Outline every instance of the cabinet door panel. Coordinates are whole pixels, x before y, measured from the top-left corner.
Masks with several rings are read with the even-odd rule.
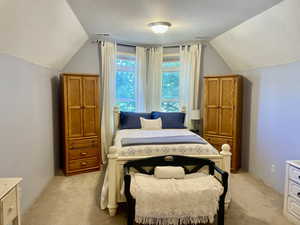
[[[85,108],[84,111],[84,136],[96,136],[97,134],[97,128],[96,109],[94,108]]]
[[[219,122],[219,134],[221,135],[228,136],[232,136],[233,134],[234,110],[235,101],[234,103],[235,95],[234,90],[235,82],[234,78],[221,78],[220,81],[220,101]]]
[[[87,78],[83,78],[83,98],[84,112],[83,110],[84,116],[84,136],[94,136],[98,135],[99,123],[99,113],[98,104],[99,100],[98,85],[98,78],[94,77],[85,77]]]
[[[219,126],[218,122],[219,120],[219,108],[218,110],[219,104],[219,80],[216,78],[210,78],[205,80],[206,83],[205,88],[206,86],[205,95],[205,113],[204,128],[206,133],[211,134],[218,134]]]
[[[67,89],[68,101],[67,105],[68,111],[68,136],[71,137],[79,137],[83,136],[83,129],[82,122],[83,118],[82,111],[82,82],[81,77],[77,77],[73,76],[75,77],[68,77],[67,80]]]
[[[207,108],[206,111],[206,118],[205,129],[206,133],[211,134],[217,134],[218,132],[218,116],[219,118],[218,108]]]
[[[84,77],[83,80],[83,102],[84,106],[98,106],[99,97],[98,94],[98,78],[94,77]]]

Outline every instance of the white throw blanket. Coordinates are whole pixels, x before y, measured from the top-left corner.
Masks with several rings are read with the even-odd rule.
[[[204,223],[208,222],[213,223],[216,214],[218,209],[218,203],[220,195],[223,193],[223,186],[212,176],[204,175],[200,173],[190,174],[185,176],[185,179],[158,179],[153,176],[137,173],[131,176],[131,180],[130,191],[132,195],[136,200],[136,207],[135,220],[137,223],[153,225],[180,225]]]

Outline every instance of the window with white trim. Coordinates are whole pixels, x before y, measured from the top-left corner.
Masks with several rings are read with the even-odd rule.
[[[165,112],[176,112],[180,111],[180,95],[179,90],[180,78],[179,74],[180,68],[180,62],[179,55],[172,55],[170,56],[164,56],[163,60],[162,69],[162,76],[161,97],[161,110]]]
[[[136,111],[136,58],[134,55],[123,53],[118,53],[117,57],[116,68],[116,102],[118,106],[119,106],[121,111],[128,111],[132,112]]]

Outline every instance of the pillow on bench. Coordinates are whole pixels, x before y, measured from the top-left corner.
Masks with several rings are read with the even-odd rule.
[[[155,177],[161,179],[183,179],[185,176],[185,172],[183,168],[179,166],[157,166],[156,168],[155,166],[154,175]]]

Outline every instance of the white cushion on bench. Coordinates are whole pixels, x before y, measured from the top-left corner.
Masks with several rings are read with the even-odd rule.
[[[185,172],[183,168],[179,166],[157,166],[156,168],[155,166],[154,175],[155,177],[161,179],[172,179],[170,178],[179,179],[183,179],[185,176]]]
[[[136,207],[135,220],[137,223],[154,225],[158,224],[162,225],[173,224],[189,224],[206,223],[208,222],[213,223],[215,214],[217,214],[219,197],[223,192],[223,187],[213,176],[205,175],[198,173],[186,175],[184,179],[158,179],[154,176],[136,173],[131,176],[130,192],[136,200]]]

